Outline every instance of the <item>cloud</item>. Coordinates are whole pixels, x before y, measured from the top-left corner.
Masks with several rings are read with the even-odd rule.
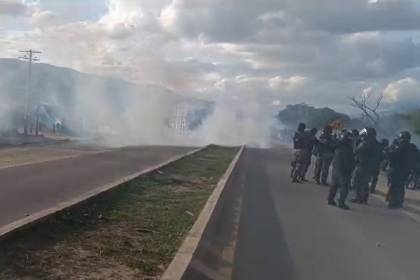
[[[384,96],[384,100],[389,104],[397,105],[402,106],[413,105],[413,103],[418,105],[420,97],[420,82],[412,77],[408,77],[389,83],[383,91]]]
[[[26,16],[29,12],[30,10],[28,6],[21,2],[8,0],[7,0],[0,2],[0,15],[7,16],[15,17]]]
[[[416,0],[379,0],[375,1],[357,0],[348,1],[328,0],[315,0],[311,1],[299,0],[288,1],[287,12],[300,19],[308,28],[324,30],[333,33],[353,33],[369,31],[388,30],[417,30],[420,26],[420,10]]]
[[[53,24],[57,24],[60,23],[60,20],[58,16],[52,12],[50,11],[35,11],[32,15],[31,17],[32,23],[35,27],[45,27]]]
[[[347,101],[347,97],[361,94],[363,89],[371,86],[383,90],[391,84],[409,77],[417,80],[419,76],[420,58],[420,4],[413,0],[353,0],[349,1],[335,0],[262,0],[101,0],[66,2],[44,0],[39,2],[12,2],[32,10],[27,18],[21,16],[6,22],[10,25],[1,29],[0,54],[15,57],[14,49],[31,47],[43,50],[43,61],[92,73],[123,78],[134,82],[161,84],[187,95],[214,100],[222,96],[232,95],[245,101],[257,100],[268,106],[291,103],[301,102],[342,107]],[[76,12],[70,17],[65,15],[69,10],[84,11],[80,16]],[[400,99],[407,99],[409,95],[400,95]]]

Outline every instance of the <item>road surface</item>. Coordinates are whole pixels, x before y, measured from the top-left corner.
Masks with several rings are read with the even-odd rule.
[[[0,169],[0,227],[23,218],[29,214],[52,207],[61,202],[71,199],[103,185],[111,183],[121,178],[146,169],[152,166],[163,162],[175,156],[185,154],[194,148],[180,147],[148,146],[146,147],[131,147],[111,150],[93,154],[87,154],[72,158],[68,158],[7,168]]]
[[[187,279],[284,280],[374,280],[416,280],[420,279],[420,214],[409,210],[389,210],[380,196],[371,198],[370,205],[366,206],[350,204],[352,210],[346,211],[327,205],[326,200],[328,188],[311,183],[303,184],[291,184],[289,177],[289,162],[292,152],[284,147],[275,149],[247,149],[239,170],[236,174],[224,200],[225,205],[218,212],[219,217],[213,218],[183,279]]]

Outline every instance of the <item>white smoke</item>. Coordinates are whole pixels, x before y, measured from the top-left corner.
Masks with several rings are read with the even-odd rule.
[[[138,145],[191,145],[200,146],[210,144],[235,145],[248,144],[265,147],[270,144],[270,128],[274,120],[271,115],[255,96],[246,95],[245,97],[224,95],[213,101],[204,101],[180,95],[161,86],[138,85],[111,78],[103,78],[45,65],[34,65],[31,89],[32,110],[35,106],[34,97],[39,94],[41,103],[47,106],[41,110],[42,132],[51,132],[53,124],[62,122],[67,131],[83,140],[96,141],[100,144],[115,146]],[[26,76],[27,64],[10,60],[0,62],[5,67],[16,69],[9,78],[0,78],[0,86],[2,94],[0,94],[0,131],[11,131],[19,127],[22,132],[22,120],[26,89],[26,80],[21,78]],[[172,123],[176,122],[178,104],[189,104],[183,113],[183,126],[181,131]],[[200,116],[199,125],[190,126],[192,112],[205,111],[207,107],[207,113]],[[30,118],[34,121],[34,113]],[[22,97],[16,100],[16,96]]]
[[[204,144],[211,144],[209,143],[228,145],[239,145],[246,144],[265,147],[270,144],[270,128],[273,121],[260,104],[256,102],[246,102],[242,100],[237,100],[221,99],[216,102],[215,109],[209,117],[198,130],[192,134]]]

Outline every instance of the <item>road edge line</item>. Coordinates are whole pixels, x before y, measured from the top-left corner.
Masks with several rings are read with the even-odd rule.
[[[34,213],[26,217],[8,224],[4,226],[0,227],[0,239],[3,239],[20,230],[34,225],[43,220],[55,214],[83,203],[101,194],[114,189],[121,185],[139,177],[157,170],[165,166],[206,149],[209,146],[204,146],[183,154],[175,156],[161,163],[159,163],[143,170],[124,177],[107,184],[101,186],[74,198],[60,203],[54,206]]]
[[[246,146],[241,146],[240,150],[237,153],[224,174],[221,178],[207,201],[200,214],[175,255],[172,261],[160,279],[163,280],[180,280],[183,276],[187,268],[190,263],[195,252],[213,213],[217,205],[222,193],[238,163]]]

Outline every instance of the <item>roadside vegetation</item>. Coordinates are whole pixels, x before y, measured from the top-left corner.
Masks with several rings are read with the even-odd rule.
[[[418,111],[417,111],[411,114],[411,120],[412,124],[414,127],[416,133],[419,134],[420,134],[420,110]]]
[[[33,227],[1,241],[0,246],[0,279],[58,279],[158,279],[172,259],[184,238],[192,226],[212,191],[239,149],[211,146],[204,150],[152,173],[129,182],[78,207],[53,216]]]

